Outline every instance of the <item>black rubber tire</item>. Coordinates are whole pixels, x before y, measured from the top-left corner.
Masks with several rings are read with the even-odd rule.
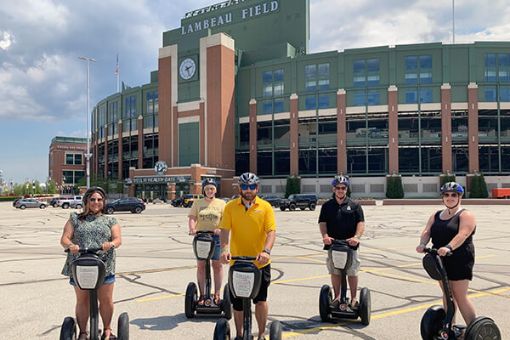
[[[421,335],[423,340],[432,340],[436,337],[442,326],[442,321],[445,317],[445,311],[443,307],[438,305],[433,306],[429,307],[422,317],[420,325],[420,329]]]
[[[197,292],[197,287],[195,283],[194,282],[190,282],[187,287],[185,297],[185,313],[186,317],[190,319],[195,317],[195,313],[196,305],[198,299]]]
[[[115,210],[114,209],[110,207],[111,208],[107,208],[107,214],[113,214]]]
[[[316,204],[314,203],[310,203],[309,205],[309,209],[310,211],[314,211],[316,208]]]
[[[371,316],[371,297],[370,290],[367,288],[362,288],[360,292],[360,294],[359,315],[361,319],[361,323],[366,326],[368,326],[370,322]]]
[[[479,340],[477,339],[486,340],[501,340],[501,333],[499,329],[495,323],[491,318],[481,316],[476,318],[475,320],[470,323],[465,332],[464,339],[469,340]]]
[[[232,317],[232,307],[230,297],[229,286],[227,283],[224,287],[223,295],[223,299],[221,305],[224,317],[229,321]]]
[[[230,340],[230,326],[228,320],[224,318],[220,318],[216,323],[214,331],[214,335],[213,339],[216,340]]]
[[[62,206],[63,209],[68,209],[69,208],[69,204],[68,203],[64,203]]]
[[[331,287],[328,285],[323,285],[321,288],[320,292],[319,301],[319,310],[321,319],[323,322],[327,322],[331,320],[331,316],[330,305],[332,301],[332,296]]]
[[[269,336],[269,340],[281,340],[282,338],[282,326],[280,322],[278,321],[272,321],[270,325]]]
[[[76,338],[76,323],[73,317],[66,317],[63,322],[61,327],[60,336],[59,340],[75,340]]]
[[[287,210],[286,209],[285,206],[280,206],[280,210],[283,211]]]
[[[119,340],[129,340],[129,318],[128,313],[124,312],[119,315],[118,322],[117,333],[118,331],[117,338]]]
[[[134,209],[134,213],[139,214],[142,212],[142,208],[138,206]]]
[[[82,208],[82,204],[78,204],[74,207],[77,209],[81,209]]]
[[[292,203],[289,205],[289,210],[291,211],[295,211],[296,207],[296,204]]]
[[[23,210],[27,207],[24,205],[20,205],[19,208]]]
[[[42,204],[38,207],[41,209],[45,209],[47,206],[44,204]]]

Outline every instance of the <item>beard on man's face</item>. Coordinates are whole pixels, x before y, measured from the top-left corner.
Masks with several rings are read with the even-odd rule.
[[[246,190],[248,191],[241,191],[240,193],[242,197],[243,198],[248,201],[250,201],[254,199],[256,195],[256,191],[250,191]]]

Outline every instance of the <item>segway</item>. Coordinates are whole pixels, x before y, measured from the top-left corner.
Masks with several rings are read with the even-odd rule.
[[[213,232],[198,232],[195,236],[193,242],[193,248],[197,260],[202,260],[206,261],[205,266],[205,287],[204,296],[205,298],[203,306],[198,304],[197,286],[193,281],[189,283],[186,290],[185,301],[185,314],[187,318],[193,318],[198,314],[223,316],[227,319],[231,319],[232,313],[228,284],[224,287],[223,298],[217,306],[214,302],[211,293],[211,258],[214,252],[214,245]]]
[[[251,300],[257,296],[261,285],[262,277],[261,270],[256,267],[253,262],[257,257],[251,257],[235,256],[231,258],[236,262],[229,269],[228,285],[234,298],[241,298],[243,303],[243,331],[242,340],[253,340],[253,336],[251,331],[252,327],[252,321]],[[230,327],[228,321],[224,318],[217,321],[214,332],[214,340],[230,340]],[[270,323],[269,340],[281,340],[282,336],[282,327],[280,321],[274,321]]]
[[[341,278],[340,303],[338,309],[331,305],[333,300],[332,292],[334,292],[329,285],[323,285],[320,292],[319,301],[319,309],[321,320],[326,323],[336,318],[341,319],[356,319],[360,318],[363,325],[369,325],[371,316],[371,300],[369,288],[361,288],[359,302],[358,306],[350,306],[347,296],[347,279],[346,268],[350,267],[352,260],[352,253],[353,251],[345,240],[333,240],[331,247],[333,264],[335,268],[341,270]]]
[[[482,316],[478,317],[467,326],[457,325],[453,325],[452,321],[456,311],[456,308],[446,271],[441,258],[437,253],[437,249],[431,248],[424,248],[426,254],[423,259],[423,267],[432,279],[442,282],[446,299],[446,311],[442,306],[436,305],[429,307],[423,316],[421,320],[420,328],[422,339],[427,340],[434,340],[439,339],[443,340],[452,339],[458,339],[464,332],[464,339],[469,340],[482,339],[501,340],[501,333],[494,321],[490,318]],[[447,256],[451,255],[450,251]]]
[[[71,263],[72,276],[80,289],[89,291],[90,303],[90,325],[89,340],[99,340],[101,335],[99,328],[99,315],[97,295],[97,290],[103,283],[105,275],[105,263],[101,260],[100,255],[103,252],[101,248],[87,248],[79,250],[80,256]],[[77,338],[76,322],[73,317],[66,317],[63,322],[60,334],[60,340],[73,340]],[[118,317],[117,340],[129,340],[129,315],[125,312]]]

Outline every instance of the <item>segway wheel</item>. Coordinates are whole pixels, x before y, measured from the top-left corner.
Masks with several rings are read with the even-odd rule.
[[[227,283],[224,288],[223,295],[223,299],[221,305],[224,316],[229,321],[232,317],[232,307],[230,297],[229,285]]]
[[[270,326],[269,339],[270,340],[281,340],[282,338],[282,326],[280,322],[278,321],[273,321]]]
[[[368,288],[362,288],[360,292],[359,317],[360,315],[362,325],[368,326],[370,322],[371,316],[371,297],[370,292]]]
[[[331,305],[332,300],[332,296],[331,289],[329,285],[323,285],[320,292],[319,301],[319,309],[321,320],[324,322],[328,322],[331,318],[330,303]]]
[[[214,331],[214,335],[213,339],[216,340],[230,340],[230,326],[227,319],[223,318],[220,318],[216,323],[216,325]]]
[[[435,339],[439,332],[442,326],[442,322],[446,315],[443,306],[435,305],[427,309],[421,320],[420,329],[421,335],[423,340],[431,340]]]
[[[187,287],[185,297],[185,314],[187,318],[194,318],[195,314],[196,304],[198,300],[197,291],[197,287],[195,283],[194,282],[190,282]]]
[[[477,339],[484,340],[501,340],[501,333],[494,321],[490,318],[481,316],[477,318],[472,322],[468,326],[465,333],[465,340],[473,340]]]
[[[66,317],[63,322],[61,327],[60,336],[60,340],[72,340],[76,339],[76,324],[74,318],[70,317]]]
[[[128,313],[124,312],[119,315],[117,333],[118,331],[117,339],[120,340],[129,340],[129,318]]]

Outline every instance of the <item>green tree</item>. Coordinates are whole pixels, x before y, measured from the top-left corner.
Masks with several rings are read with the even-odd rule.
[[[300,193],[301,185],[301,178],[296,176],[289,176],[288,178],[287,176],[285,197],[287,198],[292,194],[298,194]]]
[[[387,184],[386,197],[392,199],[400,199],[404,198],[404,193],[401,175],[388,175],[387,177],[386,175]]]
[[[488,198],[488,194],[487,185],[484,178],[483,174],[476,173],[471,179],[470,186],[469,198]]]

